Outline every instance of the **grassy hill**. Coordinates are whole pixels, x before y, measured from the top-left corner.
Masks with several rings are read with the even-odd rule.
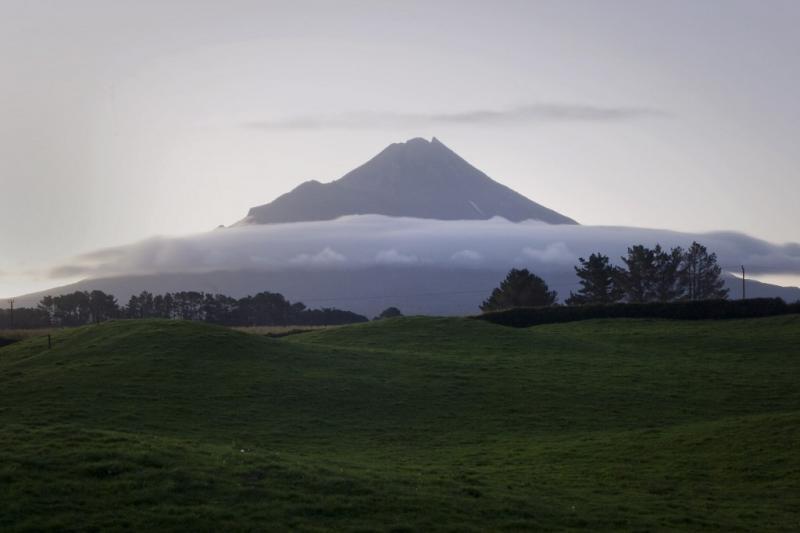
[[[111,529],[250,530],[283,529],[410,530],[597,529],[618,530],[798,530],[800,521],[800,314],[741,321],[602,320],[514,329],[468,319],[422,318],[394,319],[273,339],[203,324],[167,321],[121,321],[54,333],[54,348],[47,350],[47,338],[34,338],[0,349],[0,530],[107,530]]]

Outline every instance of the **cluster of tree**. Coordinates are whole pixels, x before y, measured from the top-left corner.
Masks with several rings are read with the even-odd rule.
[[[5,309],[0,309],[0,329],[6,328],[11,329],[32,329],[49,326],[49,318],[46,312],[37,308],[26,308]]]
[[[40,302],[38,308],[47,317],[48,325],[69,326],[83,325],[92,322],[99,322],[120,316],[120,309],[114,297],[98,290],[90,291],[79,291],[54,297],[46,296]]]
[[[575,270],[581,286],[577,293],[571,293],[564,303],[568,305],[609,304],[621,302],[636,303],[690,301],[727,298],[728,290],[724,286],[721,269],[717,263],[717,257],[696,241],[687,250],[677,246],[668,251],[657,245],[652,249],[639,245],[629,247],[626,256],[621,257],[624,267],[612,265],[607,256],[597,253],[590,255],[588,259],[580,258]],[[554,305],[557,300],[557,293],[550,290],[544,280],[525,269],[512,269],[501,284],[480,307],[483,312],[518,307],[537,307]]]
[[[588,260],[580,258],[575,270],[580,280],[581,288],[577,293],[572,293],[566,301],[567,305],[598,304],[614,303],[623,301],[631,303],[666,302],[688,300],[724,299],[728,295],[716,255],[695,241],[686,251],[679,246],[668,251],[657,245],[652,249],[639,245],[628,248],[627,255],[621,258],[624,263],[624,268],[611,265],[608,257],[601,254],[592,254]]]
[[[53,326],[78,326],[115,318],[128,318],[132,319],[155,318],[194,320],[234,326],[269,325],[335,325],[368,321],[366,317],[352,312],[332,308],[308,309],[303,303],[287,301],[282,294],[264,292],[238,299],[223,295],[192,291],[170,293],[155,295],[146,291],[131,297],[126,305],[119,305],[115,297],[98,290],[90,291],[77,291],[69,294],[43,297],[37,309],[23,308],[14,309],[13,319],[16,328],[31,328]],[[12,319],[8,315],[6,323]]]

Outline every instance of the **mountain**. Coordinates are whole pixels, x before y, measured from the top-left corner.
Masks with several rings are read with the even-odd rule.
[[[430,141],[416,137],[404,143],[392,144],[366,163],[337,180],[327,183],[308,181],[270,203],[252,208],[247,216],[236,225],[279,223],[334,219],[346,215],[367,214],[449,220],[488,219],[497,216],[516,222],[530,219],[552,224],[578,224],[574,220],[534,202],[492,179],[471,165],[435,138]]]
[[[579,286],[573,267],[580,258],[599,251],[618,261],[632,244],[685,246],[697,239],[717,254],[725,272],[736,272],[743,262],[750,272],[800,272],[800,245],[776,245],[733,232],[694,234],[654,229],[583,225],[533,202],[489,178],[436,140],[416,139],[391,145],[365,164],[332,183],[309,182],[269,204],[254,208],[236,227],[183,237],[151,239],[75,258],[79,270],[98,277],[16,298],[18,306],[35,306],[43,296],[98,289],[115,295],[122,304],[132,295],[146,290],[155,293],[194,290],[240,297],[264,291],[279,292],[292,301],[301,301],[311,307],[337,307],[373,317],[391,305],[408,314],[459,315],[477,313],[479,304],[504,277],[509,268],[524,266],[543,278],[564,299]],[[779,297],[792,302],[800,299],[800,288],[776,286],[747,280],[747,297]],[[741,297],[741,280],[726,273],[726,281],[732,300]]]

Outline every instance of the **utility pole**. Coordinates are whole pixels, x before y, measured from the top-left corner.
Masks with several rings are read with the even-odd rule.
[[[741,266],[742,274],[742,300],[746,299],[746,274],[744,265]]]
[[[9,304],[9,322],[10,324],[9,329],[14,329],[14,304],[15,300],[13,298],[8,300]]]

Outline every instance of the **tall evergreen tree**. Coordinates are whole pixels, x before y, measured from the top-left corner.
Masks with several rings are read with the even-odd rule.
[[[658,275],[654,251],[642,245],[637,245],[628,248],[627,256],[621,257],[627,268],[620,274],[620,282],[627,301],[634,303],[643,303],[656,300],[656,280]]]
[[[116,299],[113,295],[107,294],[99,290],[93,290],[89,295],[89,304],[92,321],[98,323],[118,316],[119,310]]]
[[[156,316],[155,311],[153,298],[153,294],[147,291],[142,291],[140,294],[138,299],[140,308],[140,318],[148,318]]]
[[[55,305],[54,298],[49,295],[42,298],[37,307],[37,309],[47,314],[48,325],[53,325],[53,320],[55,313]]]
[[[166,293],[163,298],[161,313],[161,317],[170,319],[175,317],[175,303],[173,295],[170,293]]]
[[[678,300],[682,297],[685,291],[685,285],[682,272],[683,257],[684,253],[681,247],[672,248],[669,252],[656,245],[654,250],[655,274],[656,275],[653,286],[654,299],[661,302],[666,302]]]
[[[729,290],[724,287],[724,281],[721,277],[722,271],[717,262],[716,253],[709,254],[706,248],[695,241],[683,256],[683,265],[681,269],[684,291],[687,298],[692,300],[719,299],[727,298]]]
[[[144,318],[141,307],[139,297],[136,295],[131,295],[127,304],[124,309],[125,315],[128,318],[135,319]]]
[[[532,307],[553,305],[558,297],[556,291],[551,291],[543,279],[525,269],[511,269],[506,277],[501,283],[499,287],[494,289],[489,298],[481,304],[480,309],[485,312],[516,307]]]
[[[570,293],[570,297],[565,301],[569,305],[598,304],[614,303],[622,299],[624,292],[620,285],[621,269],[610,264],[608,256],[592,253],[588,260],[579,257],[580,266],[575,266],[575,272],[580,279],[581,289],[576,293]]]

